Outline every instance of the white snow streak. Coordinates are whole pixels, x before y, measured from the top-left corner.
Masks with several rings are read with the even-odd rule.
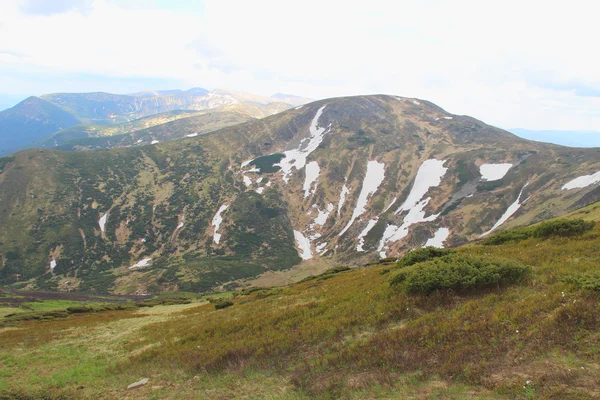
[[[313,161],[306,164],[305,171],[305,175],[306,173],[303,189],[305,193],[303,198],[307,198],[310,194],[314,194],[316,190],[317,186],[317,180],[319,176],[320,172],[320,167],[316,161]]]
[[[480,174],[482,175],[482,179],[486,181],[496,181],[502,179],[513,165],[509,163],[505,163],[503,164],[484,164],[480,166]]]
[[[329,203],[327,209],[327,211],[321,211],[319,208],[317,217],[314,219],[314,223],[310,226],[314,228],[314,226],[318,225],[322,227],[323,226],[324,226],[330,214],[333,210],[335,206],[331,203]]]
[[[430,159],[423,162],[416,175],[414,184],[409,195],[404,203],[396,210],[395,214],[398,214],[399,212],[413,209],[421,200],[429,190],[432,187],[438,187],[448,168],[443,167],[446,161],[444,160]]]
[[[390,204],[385,208],[384,213],[388,211],[395,203],[397,201],[397,197],[394,197]]]
[[[98,222],[101,232],[104,233],[105,231],[105,227],[108,217],[109,213],[107,212],[100,218]]]
[[[440,248],[444,248],[444,243],[447,239],[449,236],[450,232],[448,228],[440,228],[434,233],[434,237],[429,239],[423,247],[428,247],[430,246]]]
[[[340,237],[347,231],[357,218],[361,216],[366,211],[365,207],[369,199],[377,190],[383,181],[385,176],[385,165],[376,161],[369,161],[367,165],[367,169],[362,188],[355,208],[352,216],[346,227],[337,235]]]
[[[381,257],[386,257],[386,252],[387,248],[386,243],[399,241],[408,235],[410,226],[417,223],[434,221],[439,215],[433,214],[426,218],[424,209],[432,198],[428,197],[423,199],[431,187],[437,187],[446,173],[448,169],[443,166],[446,161],[442,160],[431,159],[424,162],[418,170],[413,186],[409,195],[404,203],[396,210],[395,215],[403,211],[408,211],[401,226],[389,225],[386,228],[379,244],[378,250]]]
[[[594,184],[600,182],[600,171],[594,174],[582,176],[575,179],[569,182],[562,187],[562,190],[569,190],[577,188],[584,188]]]
[[[356,249],[359,252],[363,252],[364,240],[365,237],[376,224],[379,220],[376,218],[369,220],[369,221],[367,225],[363,230],[358,236],[359,242]]]
[[[132,269],[140,267],[145,267],[149,265],[149,264],[152,260],[152,258],[146,258],[139,261],[128,268],[131,269]]]
[[[325,251],[326,253],[328,249],[324,248],[326,247],[328,243],[327,242],[323,242],[325,243],[318,244],[315,248],[318,254],[321,255],[325,254]]]
[[[283,179],[287,184],[289,181],[289,176],[294,168],[298,170],[302,169],[306,164],[307,157],[320,145],[323,140],[325,135],[329,131],[324,127],[318,127],[318,121],[326,105],[318,110],[309,128],[310,137],[302,141],[297,149],[290,150],[284,152],[284,157],[279,163],[273,165],[281,167],[283,175]],[[308,139],[308,143],[302,150],[303,144]]]
[[[157,140],[152,140],[151,143],[152,145],[157,144],[160,142]]]
[[[214,228],[213,241],[217,244],[219,244],[222,235],[218,233],[219,228],[223,220],[222,215],[222,214],[228,207],[228,205],[224,204],[223,203],[215,215],[212,220],[212,224]]]
[[[298,247],[301,251],[300,257],[304,260],[308,260],[314,257],[311,250],[311,245],[310,240],[303,235],[301,231],[294,230],[294,236]]]
[[[243,181],[246,186],[247,187],[251,185],[252,185],[252,179],[245,175],[243,175]]]
[[[194,133],[186,135],[186,137],[191,138],[198,136],[198,133]]]
[[[520,199],[524,190],[528,184],[526,184],[521,191],[516,201],[508,207],[508,208],[502,216],[490,230],[482,234],[480,237],[486,236],[492,232],[508,220],[512,215],[516,213],[521,206]],[[527,200],[526,199],[523,203]]]
[[[337,215],[339,216],[343,205],[346,199],[346,196],[350,193],[349,189],[346,185],[346,183],[345,182],[340,193],[340,196],[338,204]]]
[[[52,259],[50,263],[50,269],[53,271],[57,265],[57,263],[55,259]]]
[[[243,168],[250,164],[254,159],[250,159],[252,160],[248,160],[244,162],[242,162],[241,167]]]

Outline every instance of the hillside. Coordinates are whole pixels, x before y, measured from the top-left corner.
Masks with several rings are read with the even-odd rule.
[[[319,271],[341,263],[359,264],[385,257],[395,257],[422,245],[454,246],[485,236],[498,229],[531,223],[558,216],[598,200],[599,149],[575,149],[530,142],[466,116],[451,115],[432,103],[420,100],[379,95],[324,100],[204,135],[150,146],[81,153],[29,149],[1,162],[0,181],[0,282],[18,287],[123,293],[149,293],[173,290],[205,291],[246,285],[257,276],[268,282],[288,282],[304,275],[298,271]]]
[[[0,112],[0,155],[5,155],[11,152],[12,148],[17,148],[26,143],[31,142],[53,132],[76,125],[81,123],[79,119],[54,104],[33,96],[28,98],[11,108]]]
[[[75,398],[185,399],[260,398],[283,399],[434,399],[598,399],[600,327],[599,308],[600,202],[567,216],[595,221],[595,227],[577,231],[569,228],[583,226],[578,222],[554,221],[531,228],[528,236],[521,231],[509,231],[499,236],[513,239],[494,245],[481,241],[426,260],[421,252],[414,252],[397,262],[380,263],[355,269],[338,268],[291,286],[247,290],[201,297],[185,293],[164,295],[151,300],[124,303],[124,298],[52,297],[48,294],[8,292],[0,300],[14,307],[0,308],[0,313],[16,315],[4,318],[0,330],[0,357],[3,367],[0,377],[0,398]],[[508,277],[499,283],[481,282],[466,289],[440,290],[427,294],[415,294],[408,289],[416,283],[434,282],[433,275],[419,274],[444,259],[462,261],[479,260],[505,268],[488,271],[522,271],[526,274],[518,279]],[[46,321],[24,320],[45,316]],[[147,382],[129,390],[129,384]],[[462,274],[474,272],[465,265]],[[409,277],[402,281],[397,278],[403,274]]]

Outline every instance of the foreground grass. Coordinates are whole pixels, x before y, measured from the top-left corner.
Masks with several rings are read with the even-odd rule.
[[[79,315],[56,321],[30,321],[0,329],[0,395],[9,398],[142,398],[265,398],[288,399],[323,398],[433,398],[452,399],[475,398],[552,398],[561,399],[600,398],[600,318],[598,293],[575,288],[566,278],[600,271],[600,228],[591,231],[575,237],[534,238],[495,246],[471,245],[458,249],[459,254],[509,259],[532,267],[528,281],[517,285],[488,288],[467,293],[438,292],[429,296],[411,295],[388,284],[396,266],[389,264],[323,275],[292,286],[262,290],[230,298],[235,306],[220,310],[206,302]],[[144,377],[151,379],[147,386],[128,391],[125,386]]]

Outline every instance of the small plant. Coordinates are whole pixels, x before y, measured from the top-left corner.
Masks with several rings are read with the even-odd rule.
[[[227,308],[233,306],[234,303],[232,301],[228,300],[219,300],[214,303],[215,309],[216,310]]]

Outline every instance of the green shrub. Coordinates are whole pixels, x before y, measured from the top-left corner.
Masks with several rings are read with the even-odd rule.
[[[562,219],[558,219],[543,222],[537,226],[518,228],[499,233],[487,239],[482,243],[485,245],[500,245],[509,242],[519,242],[530,238],[569,237],[580,235],[593,229],[595,225],[594,221],[587,222],[581,219],[572,220]]]
[[[412,251],[408,253],[402,258],[397,262],[396,266],[401,268],[413,265],[417,263],[425,261],[455,253],[455,250],[447,249],[443,249],[432,247],[428,247],[424,248],[418,249]]]
[[[572,284],[578,289],[589,290],[597,292],[600,292],[600,271],[593,271],[595,272],[582,273],[584,274],[573,275],[563,279],[564,282]]]
[[[234,303],[232,301],[228,300],[220,300],[214,303],[215,309],[216,310],[227,308],[233,306]]]
[[[50,320],[60,318],[65,318],[70,314],[65,310],[55,310],[53,311],[48,311],[28,312],[12,314],[9,314],[4,317],[6,321],[15,322],[21,321],[40,320]]]
[[[494,259],[457,254],[451,254],[446,256],[419,263],[408,269],[404,269],[390,279],[390,284],[394,286],[402,286],[408,294],[428,295],[436,291],[449,290],[460,292],[466,292],[482,288],[522,282],[531,272],[531,268],[510,260]]]
[[[596,223],[592,221],[587,222],[581,219],[573,220],[559,219],[544,222],[534,228],[533,235],[535,237],[544,237],[559,236],[564,237],[581,235],[582,234],[593,229]]]

